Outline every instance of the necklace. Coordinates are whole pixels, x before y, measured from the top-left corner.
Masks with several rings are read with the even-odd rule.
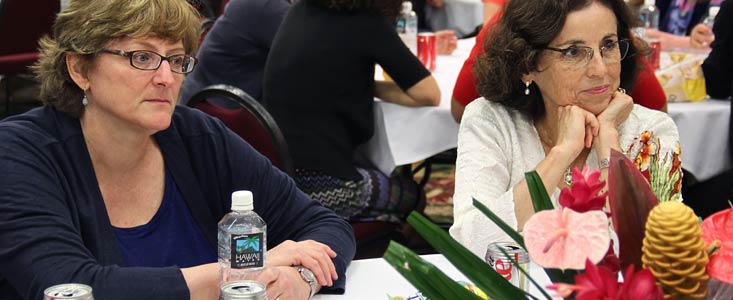
[[[540,129],[541,133],[539,131],[538,133],[541,143],[548,147],[548,148],[552,148],[554,144],[554,143],[547,132],[543,127],[537,126],[535,124],[535,127]],[[563,177],[563,181],[567,186],[571,186],[573,182],[573,180],[571,166],[568,166],[565,171]],[[549,141],[549,144],[545,139],[546,137]],[[545,137],[542,136],[544,135]]]

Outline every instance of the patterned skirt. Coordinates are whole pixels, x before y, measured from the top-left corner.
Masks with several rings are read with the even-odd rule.
[[[333,210],[339,215],[350,221],[369,221],[376,220],[400,223],[412,210],[416,209],[422,194],[418,186],[413,179],[396,172],[390,177],[375,169],[356,168],[363,179],[356,181],[343,179],[331,176],[319,171],[302,169],[296,169],[294,178],[298,187],[313,199],[320,202],[324,206]]]

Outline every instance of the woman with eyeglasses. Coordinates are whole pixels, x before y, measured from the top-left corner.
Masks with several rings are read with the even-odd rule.
[[[0,121],[0,262],[0,299],[42,299],[45,288],[62,283],[82,283],[93,287],[94,299],[218,299],[220,275],[217,259],[217,222],[230,211],[232,191],[251,190],[254,196],[254,210],[268,223],[266,267],[255,279],[266,285],[270,299],[308,299],[315,292],[343,293],[345,270],[356,250],[350,225],[297,189],[294,182],[219,121],[193,109],[175,105],[184,75],[192,71],[197,63],[193,56],[199,39],[199,16],[185,0],[74,0],[56,17],[53,36],[40,40],[40,59],[33,69],[42,85],[41,94],[46,106]],[[302,276],[310,271],[316,280]]]
[[[474,68],[479,92],[483,96],[467,106],[459,131],[454,202],[454,224],[450,230],[451,235],[478,255],[484,255],[489,242],[511,241],[502,231],[472,205],[473,197],[491,209],[510,225],[522,232],[525,221],[534,213],[524,173],[536,170],[556,207],[560,189],[572,184],[571,168],[601,169],[601,180],[606,180],[611,149],[624,152],[634,147],[645,133],[658,137],[661,156],[678,150],[678,134],[675,124],[666,114],[633,104],[632,98],[625,93],[635,81],[638,60],[633,58],[641,53],[628,31],[632,16],[622,0],[527,0],[509,2],[504,13],[485,45],[485,54],[479,57]],[[633,158],[636,154],[626,153]]]

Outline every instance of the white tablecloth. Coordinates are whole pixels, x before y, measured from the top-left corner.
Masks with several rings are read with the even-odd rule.
[[[351,263],[346,272],[346,293],[343,295],[317,295],[312,299],[319,300],[343,299],[354,300],[378,300],[387,299],[387,295],[408,297],[415,295],[418,291],[392,267],[383,258],[376,258],[374,259],[356,260]],[[435,265],[447,275],[455,280],[461,280],[466,281],[466,277],[461,274],[443,255],[438,254],[436,255],[424,255],[422,257]],[[543,287],[551,283],[549,279],[542,269],[533,264],[530,264],[530,274]],[[536,296],[542,295],[532,286],[529,292]]]
[[[375,101],[375,132],[371,140],[366,143],[360,150],[378,169],[387,174],[391,173],[395,166],[408,164],[420,161],[446,150],[455,148],[457,144],[458,125],[454,120],[450,112],[451,97],[456,78],[463,64],[475,42],[475,39],[458,40],[458,48],[450,55],[438,55],[436,62],[436,69],[433,74],[441,90],[441,104],[437,107],[408,107],[380,101]],[[379,67],[375,73],[378,78],[382,77],[382,72]]]
[[[426,19],[430,26],[435,31],[446,29],[452,29],[460,37],[464,36],[474,31],[478,25],[483,24],[483,2],[480,0],[444,0],[444,6],[440,8],[436,8],[426,5]]]
[[[708,179],[730,168],[729,145],[729,127],[731,108],[731,101],[711,100],[699,102],[668,103],[668,112],[677,125],[679,130],[682,155],[682,166],[693,174],[700,181]]]

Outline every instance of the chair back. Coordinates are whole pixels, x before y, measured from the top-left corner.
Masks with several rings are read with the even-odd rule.
[[[292,162],[287,145],[281,131],[272,117],[261,104],[241,89],[229,85],[219,84],[206,87],[193,95],[187,104],[219,119],[230,129],[246,141],[254,148],[269,159],[277,168],[290,175],[294,175]],[[225,99],[236,103],[241,107],[236,109],[228,109],[220,107],[207,100],[214,99]]]
[[[26,68],[38,59],[38,41],[43,35],[51,33],[52,26],[56,16],[60,9],[60,0],[38,0],[34,1],[24,0],[0,0],[0,42],[0,62],[0,74],[8,75],[28,72]]]

